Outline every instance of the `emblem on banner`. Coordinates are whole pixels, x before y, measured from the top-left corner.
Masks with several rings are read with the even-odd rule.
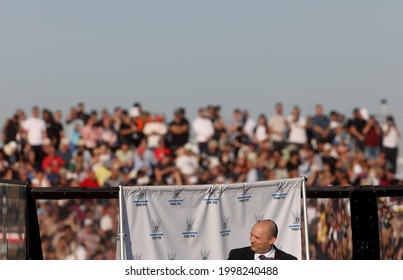
[[[200,253],[201,255],[201,259],[204,260],[208,260],[208,258],[210,253],[211,252],[206,250],[202,251],[201,249]]]
[[[301,229],[301,213],[299,211],[293,212],[292,210],[292,223],[288,226],[290,227],[292,231],[300,231]]]
[[[280,182],[278,184],[277,190],[276,192],[272,194],[272,196],[274,200],[282,200],[286,198],[288,194],[284,192],[283,188],[285,184],[286,183]]]
[[[262,221],[264,218],[264,214],[255,214],[255,221],[258,222]]]
[[[195,232],[193,228],[195,218],[186,218],[186,228],[184,232],[182,233],[185,238],[195,238],[197,234],[196,230]]]
[[[153,227],[152,229],[152,233],[149,235],[151,236],[153,240],[157,240],[162,239],[163,234],[164,235],[161,231],[161,221],[159,218],[156,220],[152,220]]]
[[[167,255],[167,259],[170,260],[175,260],[176,258],[176,252],[168,252]]]
[[[228,226],[229,226],[229,218],[231,217],[223,217],[222,228],[220,232],[221,236],[224,237],[229,236],[231,231]]]
[[[241,203],[249,202],[249,200],[253,197],[250,194],[251,185],[246,185],[242,190],[242,195],[237,197],[238,201]]]
[[[219,190],[213,187],[209,189],[209,191],[208,196],[204,198],[204,201],[209,205],[217,205],[220,200],[220,196],[222,195],[222,191]]]
[[[136,253],[135,255],[134,253],[133,260],[141,260],[142,254],[140,253]]]
[[[183,190],[183,188],[175,188],[174,193],[173,191],[172,197],[168,202],[170,206],[178,206],[182,205],[183,201],[184,200],[180,198],[180,195]]]
[[[133,201],[135,206],[140,207],[142,207],[147,206],[148,202],[147,198],[146,200],[146,195],[145,191],[141,191],[140,193],[136,195],[136,200]]]

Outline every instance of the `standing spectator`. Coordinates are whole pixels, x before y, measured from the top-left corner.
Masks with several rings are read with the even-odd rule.
[[[347,122],[348,131],[351,135],[352,136],[353,152],[364,152],[365,144],[365,135],[363,134],[363,130],[366,124],[366,121],[361,113],[360,109],[358,108],[354,108],[353,111],[353,117]]]
[[[244,123],[243,128],[244,132],[247,134],[250,139],[253,139],[254,131],[256,124],[255,120],[254,120],[250,117],[249,112],[245,110],[242,114],[243,122]]]
[[[111,117],[107,115],[102,118],[100,126],[100,138],[101,142],[106,144],[107,146],[113,150],[116,150],[119,146],[118,137],[113,125]]]
[[[190,127],[189,122],[185,116],[185,111],[183,108],[179,108],[174,111],[174,117],[172,121],[168,125],[167,143],[172,151],[175,152],[178,148],[183,146],[189,141]]]
[[[215,106],[210,105],[211,111],[211,115],[209,115],[209,117],[213,123],[214,131],[213,139],[218,141],[222,138],[226,138],[227,129],[226,124],[224,119],[221,115],[221,108],[219,105]]]
[[[153,149],[157,146],[160,139],[165,139],[165,135],[166,135],[168,130],[167,126],[165,122],[165,116],[162,114],[157,114],[152,117],[152,118],[150,122],[148,122],[144,125],[143,132],[145,136],[147,139],[147,141],[149,148]]]
[[[12,118],[8,119],[4,122],[2,133],[2,139],[3,145],[5,145],[12,141],[17,142],[17,135],[19,134],[20,130],[20,124],[19,126],[20,121],[19,117],[17,113],[15,113]]]
[[[112,116],[111,115],[111,120],[113,127],[114,130],[118,132],[120,129],[122,115],[123,111],[122,107],[118,106],[117,105],[114,109],[114,112]]]
[[[299,150],[303,145],[307,143],[307,135],[306,131],[307,125],[306,119],[302,116],[300,114],[300,110],[299,106],[294,106],[290,115],[287,119],[288,125],[290,129],[289,136],[288,140],[289,144],[296,146]]]
[[[85,125],[84,124],[83,120],[79,118],[76,109],[77,108],[71,107],[68,114],[66,116],[65,121],[65,125],[64,130],[65,136],[70,143],[70,147],[72,151],[75,147],[76,147],[81,136],[80,133],[81,127]]]
[[[56,110],[54,113],[54,125],[53,123],[55,134],[55,140],[51,139],[53,144],[56,148],[58,148],[60,144],[60,140],[65,137],[64,131],[64,127],[62,123],[63,115],[61,110]]]
[[[244,130],[242,127],[239,127],[238,131],[233,141],[234,149],[234,153],[236,157],[237,157],[241,148],[250,144],[251,140],[248,135]]]
[[[52,145],[56,148],[59,146],[60,140],[63,136],[63,127],[60,121],[61,116],[61,112],[59,110],[58,117],[58,121],[57,123],[54,114],[50,110],[45,108],[42,112],[42,118],[45,122],[46,126],[47,136],[50,140]]]
[[[84,102],[79,102],[76,108],[77,118],[82,120],[84,124],[88,121],[89,117],[89,115],[86,111],[85,104]]]
[[[220,142],[227,141],[228,141],[228,137],[227,130],[224,119],[221,117],[218,118],[217,117],[213,123],[214,128],[214,132],[213,139]]]
[[[44,155],[42,147],[44,141],[47,137],[46,129],[46,125],[44,120],[40,118],[40,110],[38,106],[33,106],[32,111],[32,116],[25,120],[21,122],[21,126],[26,134],[27,141],[31,148],[35,154],[35,163],[40,165],[43,159]]]
[[[136,142],[133,136],[139,132],[139,130],[136,123],[132,121],[127,111],[125,109],[122,113],[122,120],[118,134],[119,134],[119,142],[128,144],[130,146],[135,146]]]
[[[145,124],[150,121],[150,117],[149,113],[144,111],[142,106],[141,103],[137,102],[135,102],[129,112],[131,117],[135,122],[138,128],[140,133],[142,133],[143,129]]]
[[[312,118],[311,120],[311,124],[313,132],[314,139],[319,143],[324,143],[328,141],[328,135],[330,131],[329,125],[330,123],[329,119],[323,112],[323,105],[321,104],[316,104],[315,109],[315,114]]]
[[[283,104],[279,102],[278,101],[275,105],[275,113],[269,120],[269,133],[270,139],[272,143],[272,148],[275,150],[281,151],[286,145],[286,136],[288,129],[287,123],[287,119],[283,114]]]
[[[207,152],[207,144],[212,138],[214,134],[214,128],[212,123],[210,119],[207,118],[206,113],[206,109],[204,108],[199,108],[198,112],[198,116],[193,120],[192,125],[195,135],[195,139],[198,145],[199,153],[202,154]]]
[[[238,108],[234,109],[232,114],[232,118],[228,124],[227,129],[230,141],[233,141],[235,137],[238,133],[239,128],[241,128],[243,129],[244,124],[244,120],[242,115],[242,111]]]
[[[85,143],[87,149],[91,151],[96,148],[98,144],[98,140],[101,134],[100,135],[101,130],[100,129],[96,124],[97,118],[96,119],[96,114],[91,114],[87,121],[87,123],[82,127],[81,128],[80,132],[81,136]]]
[[[394,117],[390,115],[390,116],[387,117],[386,123],[382,126],[383,136],[382,148],[385,153],[386,157],[390,170],[392,170],[394,174],[395,173],[397,168],[398,146],[398,141],[401,135],[400,131],[397,127]]]
[[[376,159],[378,157],[381,145],[382,131],[382,130],[377,121],[373,115],[372,114],[369,118],[367,123],[363,130],[363,134],[365,135],[365,156],[366,160],[372,161]]]
[[[262,143],[267,140],[269,139],[269,133],[268,123],[266,115],[262,113],[262,114],[259,115],[256,127],[255,127],[253,135],[253,142],[259,147],[261,147]]]

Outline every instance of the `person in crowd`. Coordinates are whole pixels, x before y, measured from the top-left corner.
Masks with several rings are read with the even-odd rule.
[[[307,122],[305,118],[300,114],[300,110],[299,106],[294,106],[292,109],[291,113],[287,119],[287,122],[289,129],[288,143],[294,146],[298,149],[302,148],[307,142],[308,139],[306,130],[307,128]]]
[[[147,142],[148,146],[152,149],[156,147],[157,146],[160,139],[162,139],[166,142],[166,137],[165,137],[168,131],[168,127],[165,121],[165,115],[161,114],[156,114],[151,117],[151,120],[144,125],[143,132],[146,138],[147,138]]]
[[[78,114],[76,109],[75,107],[71,107],[67,115],[66,114],[64,129],[65,138],[69,141],[70,145],[70,149],[73,151],[76,147],[81,136],[80,131],[84,124],[83,120],[80,118],[78,118]]]
[[[121,121],[120,128],[118,132],[119,138],[119,143],[126,143],[130,146],[132,147],[136,146],[137,142],[137,136],[139,133],[139,129],[137,125],[132,119],[129,114],[127,110],[123,110],[122,115]]]
[[[195,185],[198,181],[199,161],[198,157],[193,150],[194,149],[191,144],[186,144],[184,147],[177,150],[177,155],[175,159],[175,163],[183,179],[184,184],[189,185]]]
[[[378,156],[380,151],[381,146],[382,134],[382,130],[377,120],[376,120],[374,115],[371,115],[368,120],[364,128],[363,129],[363,133],[365,136],[365,145],[364,149],[366,160],[371,161],[375,160]]]
[[[100,137],[99,142],[104,143],[113,150],[116,150],[119,146],[118,135],[113,125],[112,119],[110,115],[104,115],[101,120],[99,125],[100,129]]]
[[[358,152],[359,151],[363,152],[365,148],[365,136],[363,132],[363,130],[366,125],[366,120],[365,120],[361,110],[358,108],[354,108],[353,111],[353,116],[350,120],[349,118],[347,125],[348,131],[352,137],[352,147],[354,152]]]
[[[174,111],[174,116],[173,120],[169,122],[168,127],[168,131],[166,137],[167,142],[170,149],[174,152],[180,147],[184,146],[189,141],[190,131],[190,125],[185,115],[186,112],[184,108],[179,108]]]
[[[77,116],[78,119],[81,119],[84,124],[87,123],[89,116],[89,115],[86,111],[86,106],[84,102],[79,102],[76,107],[75,109]]]
[[[398,142],[401,135],[400,131],[397,126],[395,120],[393,116],[389,115],[386,120],[386,123],[382,126],[383,136],[382,148],[386,156],[387,161],[391,170],[395,173],[397,168],[398,146],[399,142]]]
[[[17,138],[20,132],[20,121],[19,117],[17,113],[15,113],[12,117],[6,120],[3,125],[2,134],[2,141],[4,145],[7,144],[12,141],[17,142]]]
[[[250,246],[241,248],[232,249],[229,253],[228,260],[271,260],[269,259],[278,260],[297,260],[296,257],[281,250],[274,245],[278,235],[278,228],[276,224],[273,220],[261,220],[256,223],[252,228],[250,234]]]
[[[283,114],[283,105],[281,102],[277,102],[274,107],[275,111],[275,114],[269,118],[269,133],[270,141],[272,142],[272,146],[274,150],[282,151],[281,150],[286,147],[288,127],[287,119]]]
[[[195,141],[197,142],[200,155],[201,154],[203,154],[207,152],[208,140],[209,142],[212,138],[214,134],[214,128],[213,124],[210,119],[207,118],[206,113],[206,109],[204,108],[199,108],[198,111],[198,116],[193,120],[192,124],[192,128],[195,134]]]
[[[262,113],[258,116],[258,120],[256,126],[255,126],[252,139],[255,144],[256,144],[258,148],[260,148],[263,142],[267,140],[269,140],[269,128],[268,121],[266,115]]]
[[[54,173],[58,175],[60,174],[60,169],[64,167],[65,166],[65,162],[63,161],[62,157],[57,154],[57,150],[56,149],[53,145],[49,145],[49,146],[46,150],[46,155],[42,161],[42,169],[45,170],[48,168]]]
[[[32,116],[21,122],[21,126],[23,130],[26,134],[26,138],[28,145],[29,143],[30,149],[35,153],[35,158],[36,166],[40,165],[42,161],[44,156],[43,149],[43,144],[45,139],[47,139],[47,135],[46,124],[44,120],[40,116],[40,108],[36,105],[32,107]]]
[[[182,177],[179,170],[175,164],[172,157],[170,153],[166,154],[163,154],[161,159],[156,165],[154,168],[155,179],[155,183],[159,185],[182,185],[183,183]]]
[[[330,121],[329,119],[324,113],[323,105],[319,103],[315,105],[315,113],[311,120],[311,124],[313,133],[313,136],[316,142],[320,142],[323,143],[328,141],[329,131],[330,133],[330,126],[329,128]]]
[[[243,129],[244,123],[244,119],[242,113],[242,112],[239,108],[235,108],[232,113],[232,117],[228,124],[227,125],[227,131],[229,136],[229,140],[232,141],[238,133],[238,132],[240,128]]]
[[[252,118],[247,110],[244,110],[242,113],[242,117],[244,125],[243,126],[244,133],[247,134],[250,139],[253,139],[255,127],[256,127],[256,121]]]

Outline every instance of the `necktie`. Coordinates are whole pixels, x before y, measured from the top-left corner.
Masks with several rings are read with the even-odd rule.
[[[265,260],[266,259],[265,255],[260,255],[258,258],[261,260]]]

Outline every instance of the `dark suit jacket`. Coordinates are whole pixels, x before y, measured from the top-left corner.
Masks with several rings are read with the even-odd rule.
[[[228,260],[254,260],[254,256],[255,252],[251,250],[251,249],[250,245],[249,247],[245,247],[231,250],[228,257]],[[273,245],[275,250],[275,255],[274,259],[277,260],[297,260],[297,258],[296,257],[281,250],[277,248]]]

